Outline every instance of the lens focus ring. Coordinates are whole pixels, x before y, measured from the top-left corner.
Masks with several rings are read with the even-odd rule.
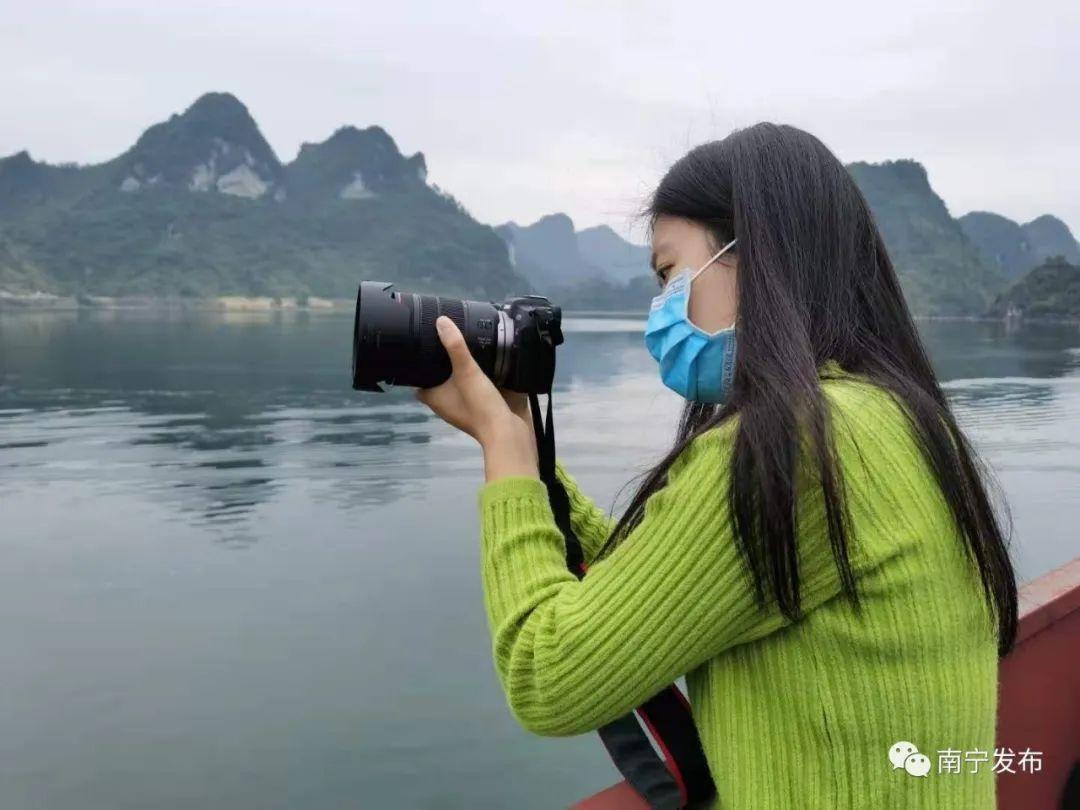
[[[464,309],[461,301],[456,299],[417,294],[419,309],[419,340],[420,346],[419,359],[421,364],[425,366],[447,361],[435,327],[435,321],[439,315],[446,315],[465,333]]]

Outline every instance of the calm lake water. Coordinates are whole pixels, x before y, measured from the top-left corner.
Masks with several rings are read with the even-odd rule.
[[[493,673],[479,579],[476,493],[483,479],[481,455],[473,441],[438,421],[406,391],[360,395],[349,388],[350,315],[163,315],[156,313],[3,313],[0,324],[0,808],[61,810],[207,808],[559,808],[612,782],[616,775],[595,737],[545,740],[527,735],[511,718]],[[1026,580],[1080,554],[1080,330],[1065,326],[1030,326],[1010,333],[997,323],[928,323],[921,327],[960,418],[996,473],[1013,509],[1016,564]],[[643,345],[640,320],[569,318],[560,354],[555,401],[561,459],[600,504],[626,503],[618,488],[658,456],[673,435],[679,399],[664,388]]]

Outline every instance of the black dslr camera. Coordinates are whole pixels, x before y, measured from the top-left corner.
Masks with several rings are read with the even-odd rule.
[[[363,281],[359,286],[354,321],[352,368],[354,390],[382,391],[379,382],[397,386],[430,387],[444,382],[451,374],[450,360],[435,330],[435,319],[442,314],[452,319],[462,332],[472,355],[486,375],[499,387],[523,393],[547,393],[552,387],[555,365],[555,347],[562,343],[561,309],[543,296],[533,295],[509,297],[501,304],[394,291],[392,282]]]

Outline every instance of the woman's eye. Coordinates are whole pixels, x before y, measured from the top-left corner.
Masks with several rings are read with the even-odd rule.
[[[655,275],[658,283],[661,287],[665,286],[667,277],[667,273],[669,269],[669,265],[664,267],[659,268],[655,271]]]

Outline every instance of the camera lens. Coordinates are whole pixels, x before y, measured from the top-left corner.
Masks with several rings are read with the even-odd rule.
[[[371,281],[360,283],[354,320],[352,367],[353,389],[381,392],[380,382],[398,386],[430,387],[445,381],[451,374],[450,362],[435,329],[435,319],[441,315],[447,315],[460,329],[472,354],[486,375],[499,385],[509,372],[511,348],[513,344],[513,324],[502,309],[492,303],[394,291],[392,283]]]

